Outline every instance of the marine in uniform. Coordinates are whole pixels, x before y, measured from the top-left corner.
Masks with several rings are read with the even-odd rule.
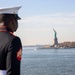
[[[8,8],[0,9],[0,75],[20,75],[20,66],[21,62],[22,50],[22,46],[21,41],[19,37],[14,35],[13,33],[17,30],[18,26],[18,21],[20,18],[18,15],[18,10],[22,7],[11,7],[13,8]]]

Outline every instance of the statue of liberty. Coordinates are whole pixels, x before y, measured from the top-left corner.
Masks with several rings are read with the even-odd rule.
[[[53,27],[54,35],[54,46],[58,46],[58,42],[57,35],[56,29],[55,31]]]

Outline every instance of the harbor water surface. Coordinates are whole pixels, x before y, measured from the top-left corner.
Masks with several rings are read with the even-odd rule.
[[[21,67],[21,75],[75,75],[75,49],[74,48],[72,49],[38,49],[38,50],[34,47],[31,47],[27,48],[23,48],[22,56]]]

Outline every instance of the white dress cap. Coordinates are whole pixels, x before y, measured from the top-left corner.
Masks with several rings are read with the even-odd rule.
[[[6,8],[0,8],[0,14],[18,14],[18,10],[22,7],[20,6],[16,7]]]

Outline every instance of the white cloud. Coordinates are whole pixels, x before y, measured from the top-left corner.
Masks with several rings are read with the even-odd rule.
[[[33,25],[35,25],[33,24],[38,25],[49,25],[54,24],[55,25],[59,24],[62,25],[60,24],[67,25],[75,25],[75,13],[56,13],[54,14],[41,15],[37,15],[29,17],[26,17],[21,20],[23,21],[19,21],[22,23],[26,25],[30,25],[28,24]]]

